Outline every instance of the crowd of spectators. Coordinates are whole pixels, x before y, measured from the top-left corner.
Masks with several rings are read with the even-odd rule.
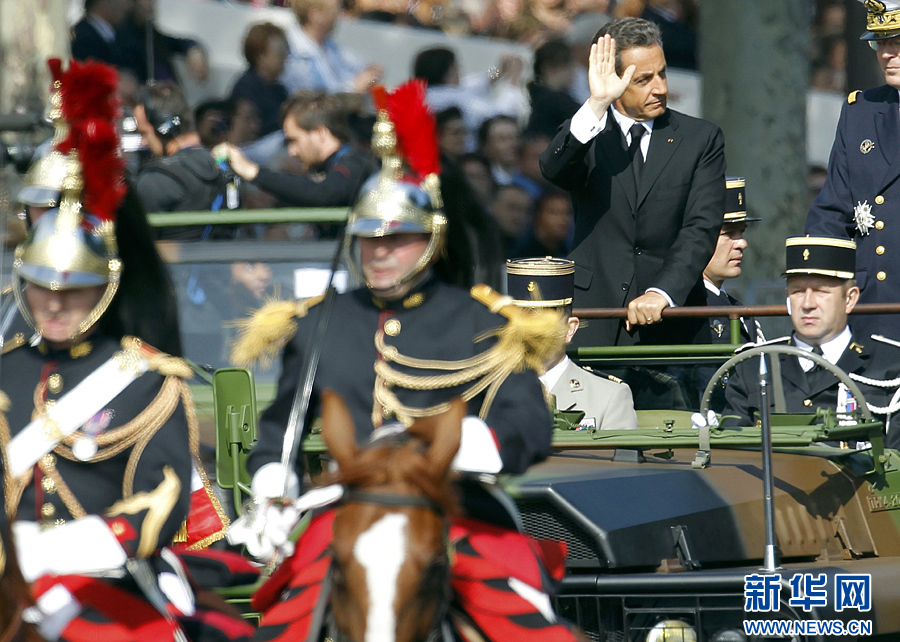
[[[492,67],[461,73],[457,51],[445,46],[426,47],[416,54],[408,73],[427,84],[427,99],[436,116],[446,180],[454,182],[465,215],[463,239],[470,238],[475,274],[493,285],[501,285],[501,266],[507,257],[568,255],[574,227],[571,200],[544,180],[537,160],[559,128],[587,99],[587,54],[597,30],[611,19],[624,16],[644,17],[660,26],[669,67],[697,69],[697,0],[418,0],[252,0],[252,6],[290,6],[296,19],[287,27],[263,20],[252,22],[235,49],[242,52],[247,64],[224,96],[204,102],[183,113],[158,114],[149,131],[144,104],[163,87],[172,92],[207,78],[209,66],[203,42],[163,34],[154,24],[155,0],[85,0],[85,17],[73,27],[72,53],[77,59],[97,58],[120,69],[122,101],[127,111],[134,113],[146,145],[172,115],[180,123],[165,150],[143,153],[134,169],[150,164],[143,176],[148,209],[160,209],[164,191],[154,184],[166,180],[180,184],[185,203],[164,203],[166,211],[208,209],[197,201],[198,191],[184,188],[184,177],[164,174],[172,155],[194,158],[193,166],[238,174],[218,182],[221,190],[239,185],[239,194],[215,207],[342,206],[350,203],[359,174],[375,167],[368,146],[375,115],[367,95],[369,87],[381,79],[384,69],[343,49],[331,35],[344,16],[435,30],[508,39],[529,45],[534,52],[529,69],[520,57],[505,56]],[[844,90],[843,5],[840,0],[816,0],[810,3],[814,15],[812,81],[817,88]],[[230,227],[228,234],[295,240],[332,236],[335,226],[295,225]]]

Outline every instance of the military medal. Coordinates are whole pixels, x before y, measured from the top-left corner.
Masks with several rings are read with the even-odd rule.
[[[858,202],[854,209],[854,219],[858,230],[862,236],[867,235],[874,224],[876,218],[871,214],[872,206],[866,201]]]
[[[115,412],[109,409],[105,409],[95,414],[82,428],[82,433],[76,440],[72,447],[73,455],[78,459],[85,462],[90,461],[96,454],[98,450],[98,446],[96,440],[96,436],[104,430],[109,424]]]

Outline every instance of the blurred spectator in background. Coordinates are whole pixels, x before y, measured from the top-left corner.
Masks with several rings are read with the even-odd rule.
[[[657,24],[662,35],[663,49],[667,64],[672,67],[687,69],[697,69],[697,37],[695,26],[696,7],[693,0],[647,0],[645,9],[640,17],[648,20]]]
[[[478,143],[480,153],[489,161],[493,178],[496,183],[501,186],[511,184],[517,171],[519,149],[521,141],[517,124],[514,118],[506,116],[497,116],[485,121],[478,130]]]
[[[197,132],[202,145],[208,149],[211,149],[220,143],[225,142],[230,125],[231,114],[233,107],[230,101],[220,100],[209,100],[201,103],[194,109],[194,120]]]
[[[527,0],[531,15],[536,19],[543,31],[549,34],[563,35],[571,28],[571,22],[565,6],[565,0]],[[538,45],[534,41],[532,44]]]
[[[501,234],[501,243],[504,249],[505,258],[512,258],[515,248],[527,232],[532,221],[532,200],[526,191],[519,186],[510,184],[498,188],[496,196],[492,204],[491,212]]]
[[[380,66],[372,65],[368,67],[337,45],[332,36],[340,11],[339,0],[293,0],[292,5],[297,21],[286,33],[289,49],[289,53],[281,80],[290,95],[301,89],[325,90],[330,93],[349,92],[362,93],[381,78],[383,71]]]
[[[811,82],[812,87],[829,91],[844,92],[847,82],[847,72],[846,68],[847,48],[846,41],[842,34],[826,37],[821,42],[821,52],[819,57],[814,61]]]
[[[239,98],[230,102],[232,108],[229,128],[226,134],[226,141],[236,146],[240,147],[257,140],[260,136],[261,121],[257,105],[245,98]]]
[[[533,67],[533,79],[528,85],[532,111],[526,129],[526,133],[542,134],[552,138],[561,124],[573,116],[580,106],[569,93],[574,79],[575,68],[572,50],[563,39],[553,39],[543,44],[535,51]]]
[[[446,109],[436,114],[437,133],[441,152],[456,161],[467,151],[467,131],[461,110],[454,106]]]
[[[285,107],[283,129],[289,155],[302,161],[309,171],[304,175],[290,174],[263,167],[247,159],[236,146],[226,143],[212,150],[215,156],[226,160],[237,175],[257,187],[276,196],[288,205],[300,207],[325,207],[350,205],[362,181],[376,169],[373,158],[350,145],[350,133],[346,111],[339,98],[320,91],[302,91],[291,97]]]
[[[494,68],[492,73],[474,74],[461,79],[459,65],[453,50],[443,47],[434,47],[420,51],[414,60],[413,76],[428,83],[427,101],[433,112],[437,113],[454,106],[461,110],[468,132],[472,137],[484,121],[498,115],[507,115],[513,119],[524,118],[528,113],[529,109],[521,87],[522,61],[518,57],[509,56],[502,58],[499,68]]]
[[[536,135],[526,135],[519,149],[517,171],[513,177],[513,183],[524,188],[533,199],[537,199],[550,184],[544,177],[540,169],[540,156],[549,145],[551,137],[542,134]]]
[[[125,69],[136,77],[141,84],[146,84],[151,81],[179,82],[173,60],[175,56],[184,56],[186,69],[192,80],[201,83],[207,79],[209,71],[208,59],[204,48],[195,40],[174,37],[161,33],[154,24],[156,0],[135,0],[126,19],[116,31],[116,42],[123,57],[120,69]],[[148,63],[148,52],[153,58]],[[148,33],[151,37],[148,43]]]
[[[136,186],[138,195],[148,213],[223,209],[227,181],[208,150],[203,147],[190,110],[180,89],[173,83],[158,83],[149,87],[134,111],[138,131],[155,158],[140,169]],[[224,226],[171,226],[157,229],[159,239],[186,240],[203,240],[213,237],[228,238],[233,231]]]
[[[566,35],[566,40],[570,46],[574,61],[573,82],[569,89],[571,94],[578,104],[583,104],[590,96],[587,62],[589,58],[590,49],[596,39],[596,35],[600,29],[612,19],[609,15],[597,13],[583,13],[574,20],[572,29]]]
[[[281,126],[281,109],[288,96],[287,90],[278,80],[284,70],[288,49],[287,39],[283,30],[271,22],[252,25],[244,38],[243,49],[249,68],[238,78],[231,92],[231,100],[236,103],[239,99],[245,99],[255,105],[260,124],[259,135],[266,135],[279,130]]]
[[[460,169],[471,187],[480,206],[486,210],[490,210],[497,190],[497,185],[494,181],[491,171],[490,164],[483,155],[476,153],[468,153],[459,158]]]
[[[119,68],[123,66],[125,59],[116,40],[116,29],[125,21],[131,0],[84,0],[85,16],[73,27],[71,45],[72,57],[77,60],[93,59]]]
[[[574,223],[571,199],[568,193],[557,188],[551,188],[536,201],[533,227],[519,242],[515,247],[510,258],[529,257],[565,257],[568,253]]]

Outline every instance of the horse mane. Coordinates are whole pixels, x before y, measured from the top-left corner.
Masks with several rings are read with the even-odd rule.
[[[361,450],[353,461],[334,472],[325,473],[317,480],[321,485],[338,484],[355,488],[367,488],[397,484],[405,484],[416,488],[426,497],[440,507],[446,515],[454,515],[459,513],[459,500],[456,489],[451,482],[450,474],[440,479],[435,479],[431,465],[424,452],[422,442],[412,437],[404,443],[393,440],[386,445],[379,442],[372,447]]]

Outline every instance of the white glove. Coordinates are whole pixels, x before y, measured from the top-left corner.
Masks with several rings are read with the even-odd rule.
[[[475,416],[467,416],[462,420],[460,444],[458,451],[451,464],[451,468],[456,471],[470,473],[482,473],[497,474],[503,469],[503,463],[490,429],[483,420]]]
[[[12,526],[17,548],[19,565],[26,581],[31,582],[43,575],[97,574],[121,568],[127,560],[127,555],[103,519],[95,515],[91,515],[43,532],[37,522],[15,521]]]
[[[707,414],[707,418],[704,418],[702,414],[698,412],[693,413],[691,417],[692,423],[692,428],[697,429],[707,426],[712,427],[717,427],[719,424],[718,418],[716,414],[713,410],[708,410]]]
[[[294,544],[287,539],[299,520],[300,512],[293,504],[282,504],[276,501],[262,498],[247,507],[243,516],[233,522],[227,533],[227,540],[234,545],[244,545],[251,556],[260,561],[267,562],[279,555],[287,557],[293,553]]]
[[[272,462],[261,467],[252,478],[251,485],[251,491],[254,499],[267,498],[277,498],[284,497],[290,499],[297,499],[299,492],[299,480],[295,472],[287,471],[279,462]],[[287,484],[284,482],[287,477]]]
[[[299,494],[299,479],[294,471],[287,471],[279,462],[272,462],[261,467],[254,476],[251,482],[252,500],[245,505],[244,516],[233,522],[227,533],[227,539],[232,545],[243,544],[249,554],[260,561],[268,562],[278,555],[289,556],[293,551],[293,543],[287,539],[300,517],[300,511],[292,504]]]
[[[56,584],[38,597],[34,606],[26,608],[23,614],[23,620],[37,626],[42,638],[49,641],[57,640],[66,627],[81,611],[81,605],[64,586]]]

